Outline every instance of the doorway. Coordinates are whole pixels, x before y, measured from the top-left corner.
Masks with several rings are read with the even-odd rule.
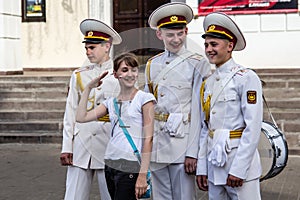
[[[121,44],[114,46],[114,55],[127,51],[134,53],[139,57],[139,61],[143,64],[147,61],[148,58],[164,50],[163,43],[156,37],[155,30],[150,29],[148,23],[148,19],[150,15],[155,9],[164,4],[170,2],[170,0],[113,0],[113,26],[116,31],[120,34],[123,40]]]

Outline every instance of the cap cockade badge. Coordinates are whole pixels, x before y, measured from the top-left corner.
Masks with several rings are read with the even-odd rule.
[[[89,31],[88,34],[88,36],[93,36],[93,31]]]
[[[178,21],[178,17],[176,16],[171,16],[170,18],[171,22],[175,22]]]

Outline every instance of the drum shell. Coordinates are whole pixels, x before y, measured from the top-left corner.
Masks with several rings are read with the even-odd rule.
[[[288,156],[288,147],[285,136],[284,135],[279,128],[278,128],[273,124],[269,122],[263,120],[262,125],[261,134],[261,138],[259,146],[259,151],[261,155],[262,167],[264,169],[266,169],[266,160],[267,158],[271,164],[271,167],[267,167],[268,168],[269,168],[267,172],[263,173],[260,179],[260,181],[262,181],[273,177],[279,174],[285,167],[287,162]],[[267,148],[265,147],[266,143],[266,139],[269,146]],[[265,154],[261,152],[263,152],[268,152]]]

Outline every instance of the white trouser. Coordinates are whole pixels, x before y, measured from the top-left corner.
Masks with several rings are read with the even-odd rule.
[[[229,186],[219,185],[215,185],[211,182],[209,182],[209,199],[212,200],[259,200],[261,199],[260,190],[260,186],[259,179],[255,179],[255,180],[244,182],[242,186],[233,188]]]
[[[167,165],[165,164],[151,163],[152,177],[152,182],[153,200],[193,200],[196,198],[195,183],[195,175],[188,175],[185,173],[184,164],[173,164]]]
[[[104,169],[84,169],[74,166],[69,166],[67,172],[66,187],[65,200],[89,200],[90,193],[93,179],[94,173],[96,173],[101,200],[111,200],[107,187],[106,182],[105,176]]]

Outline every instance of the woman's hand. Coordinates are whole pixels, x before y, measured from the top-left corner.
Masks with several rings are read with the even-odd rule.
[[[89,81],[88,87],[92,89],[93,88],[99,87],[102,83],[102,79],[108,74],[108,71],[103,72],[100,76],[99,76],[94,79],[90,82]]]
[[[139,173],[135,186],[135,190],[136,198],[138,199],[143,196],[142,195],[146,193],[147,189],[147,179],[146,174],[148,173]]]

